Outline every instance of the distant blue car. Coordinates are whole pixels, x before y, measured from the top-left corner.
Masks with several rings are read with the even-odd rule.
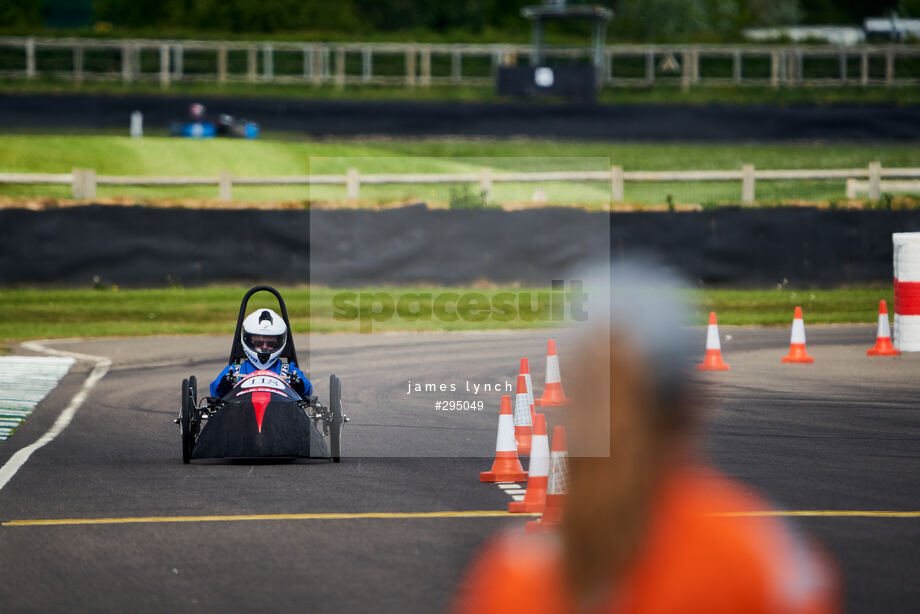
[[[214,138],[217,134],[217,126],[211,122],[185,122],[183,123],[174,123],[171,127],[171,135],[187,138]]]
[[[221,114],[217,122],[203,119],[195,121],[178,122],[171,124],[170,135],[186,138],[206,138],[223,137],[253,139],[258,138],[260,130],[257,123],[244,119],[238,119],[226,114]]]

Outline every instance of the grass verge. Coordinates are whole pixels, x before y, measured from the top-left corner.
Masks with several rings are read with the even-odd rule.
[[[698,290],[691,293],[693,303],[696,307],[693,320],[697,324],[705,324],[709,311],[717,311],[719,324],[734,325],[787,325],[791,323],[795,306],[802,306],[807,324],[863,323],[870,324],[877,321],[879,300],[884,300],[893,305],[893,292],[890,283],[833,289],[798,289],[782,288],[766,290],[740,290],[718,289]]]
[[[28,338],[46,338],[196,334],[232,334],[244,289],[239,287],[181,288],[130,290],[113,288],[94,289],[0,289],[0,345]],[[546,288],[509,288],[378,287],[347,290],[357,294],[350,303],[358,308],[360,293],[386,293],[393,297],[398,316],[373,322],[372,310],[382,310],[366,301],[349,320],[335,317],[334,299],[341,289],[295,287],[282,289],[295,332],[358,332],[369,325],[373,332],[396,331],[469,330],[542,328],[559,326],[559,321],[552,318]],[[694,324],[705,325],[709,311],[718,311],[720,325],[785,325],[791,322],[793,309],[797,304],[803,307],[807,323],[875,323],[879,299],[893,300],[891,286],[878,286],[807,290],[783,288],[767,290],[687,290],[693,306],[692,317]],[[478,313],[484,320],[476,321],[476,305],[460,306],[458,319],[446,322],[436,310],[433,317],[412,318],[411,313],[420,307],[399,305],[398,298],[408,292],[427,293],[434,298],[448,292],[481,294],[496,311]],[[501,293],[509,293],[513,301],[531,301],[537,315],[503,320],[495,316]],[[272,300],[256,295],[249,307],[274,307]],[[447,310],[453,312],[455,299]]]
[[[909,143],[826,144],[822,143],[766,144],[697,144],[585,142],[523,139],[497,140],[459,139],[403,140],[381,139],[321,141],[263,140],[254,141],[198,140],[157,137],[139,139],[117,136],[59,135],[0,135],[0,170],[7,172],[69,173],[74,167],[93,168],[101,175],[216,175],[224,169],[237,176],[343,173],[350,167],[363,173],[416,172],[477,173],[486,165],[496,172],[555,170],[606,170],[608,162],[632,170],[707,170],[740,169],[743,162],[762,169],[866,168],[871,161],[880,161],[883,167],[920,167],[920,149]],[[710,205],[737,203],[741,192],[740,182],[679,182],[675,183],[627,183],[625,200],[640,205],[666,203]],[[600,208],[609,201],[609,186],[604,182],[494,185],[493,200],[499,203],[529,203],[539,187],[547,203]],[[845,181],[758,181],[757,200],[775,205],[790,202],[833,202],[845,200]],[[233,187],[233,199],[238,202],[338,202],[347,199],[344,186],[317,186],[310,190],[303,186]],[[433,204],[449,202],[451,185],[362,185],[359,207],[418,200]],[[138,203],[161,198],[216,199],[216,186],[162,187],[100,186],[98,198],[134,198]],[[12,198],[69,198],[70,186],[40,186],[0,184],[0,195]]]

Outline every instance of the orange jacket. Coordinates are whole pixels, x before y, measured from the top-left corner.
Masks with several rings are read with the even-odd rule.
[[[685,470],[668,480],[655,500],[643,546],[626,576],[612,583],[603,604],[581,612],[629,614],[647,613],[752,614],[820,614],[839,611],[837,579],[833,568],[781,518],[765,516],[723,516],[768,509],[765,503],[736,483],[711,471]],[[455,614],[513,614],[559,614],[578,611],[565,583],[559,538],[514,532],[492,539],[474,563],[457,596]]]

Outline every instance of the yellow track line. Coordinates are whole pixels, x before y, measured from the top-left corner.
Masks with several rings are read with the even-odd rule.
[[[513,514],[500,510],[470,510],[464,511],[415,512],[314,513],[286,514],[178,516],[123,517],[105,518],[12,520],[0,523],[0,526],[52,526],[172,523],[291,520],[345,520],[368,519],[395,519],[521,517],[539,516],[537,513]],[[844,517],[867,518],[920,518],[920,511],[825,510],[769,510],[759,511],[713,514],[720,517]]]
[[[713,514],[720,517],[767,517],[771,516],[788,517],[856,517],[879,518],[920,518],[920,511],[879,511],[857,510],[810,510],[788,511],[778,510],[774,511],[761,511],[741,512]]]
[[[465,511],[416,512],[375,512],[353,513],[311,513],[289,514],[233,515],[178,516],[165,516],[109,518],[12,520],[0,523],[3,526],[50,526],[73,525],[98,525],[144,523],[181,523],[204,522],[253,521],[262,520],[341,520],[364,519],[414,519],[437,518],[527,517],[540,514],[514,514],[500,510],[471,510]]]

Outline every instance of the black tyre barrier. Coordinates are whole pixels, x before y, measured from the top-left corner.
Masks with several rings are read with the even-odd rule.
[[[547,285],[551,279],[563,279],[580,266],[609,254],[612,260],[652,252],[696,284],[720,286],[767,287],[784,282],[796,286],[822,286],[892,279],[892,232],[920,231],[920,213],[909,211],[834,211],[805,208],[771,209],[733,209],[694,213],[596,213],[557,208],[509,212],[499,210],[445,211],[416,206],[377,212],[357,210],[291,211],[174,209],[93,205],[35,212],[22,209],[0,209],[0,285],[53,285],[85,287],[96,284],[131,287],[255,282],[312,283],[334,286],[423,283],[451,285],[483,281]],[[609,244],[602,228],[610,227]]]

